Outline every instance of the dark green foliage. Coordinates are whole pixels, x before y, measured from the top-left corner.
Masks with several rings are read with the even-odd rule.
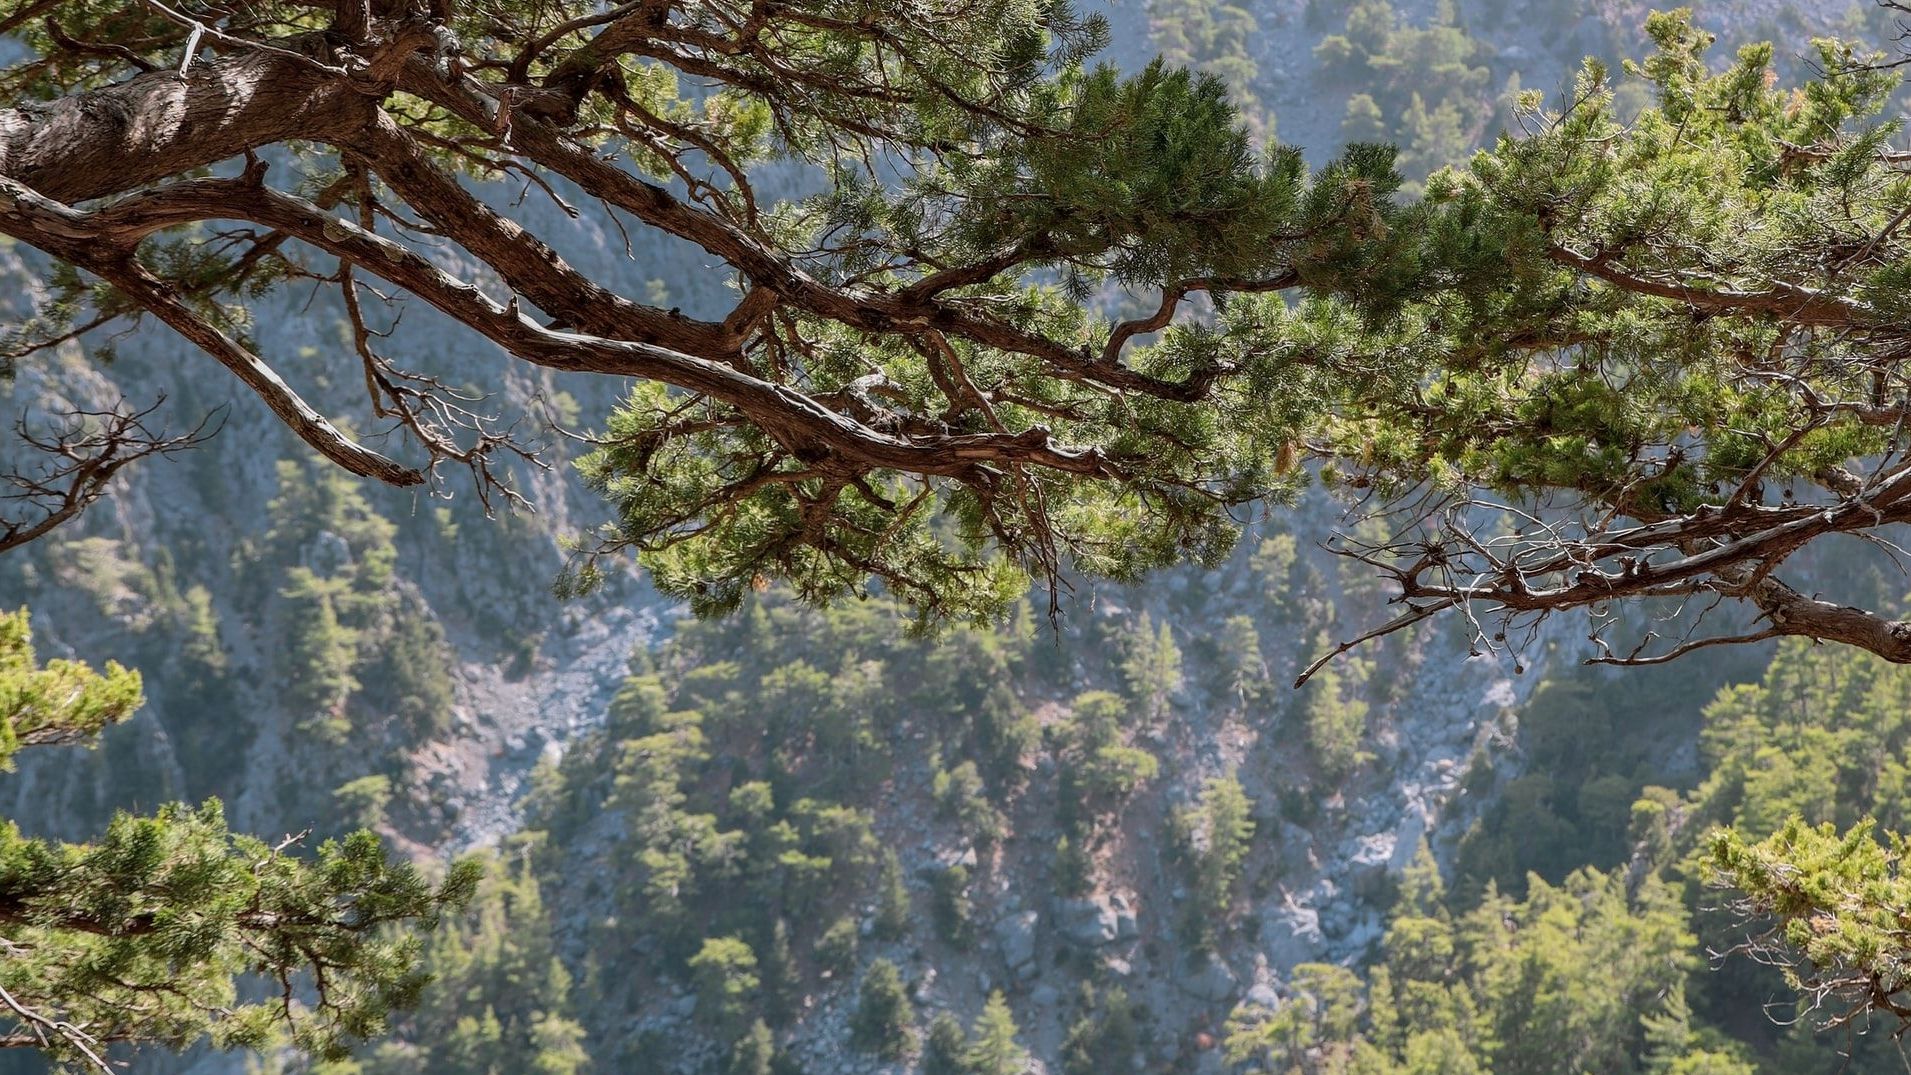
[[[774,1038],[768,1025],[763,1020],[757,1020],[733,1043],[725,1068],[725,1075],[772,1075],[775,1052]]]
[[[1168,624],[1163,622],[1157,630],[1150,614],[1144,612],[1132,632],[1123,638],[1124,657],[1121,668],[1128,699],[1137,707],[1140,720],[1153,723],[1166,717],[1170,698],[1182,688],[1182,656]]]
[[[1147,11],[1152,37],[1164,60],[1173,65],[1200,70],[1218,77],[1227,87],[1231,97],[1250,118],[1272,120],[1263,110],[1255,107],[1254,85],[1260,71],[1252,55],[1252,42],[1259,28],[1251,8],[1223,0],[1149,0]]]
[[[217,1047],[258,1047],[284,1032],[310,1054],[338,1057],[353,1043],[384,1034],[394,1013],[416,1006],[429,975],[420,970],[419,930],[470,900],[480,868],[461,861],[436,885],[411,866],[394,861],[369,831],[321,844],[312,857],[299,855],[291,839],[275,846],[229,831],[217,800],[199,806],[171,805],[146,818],[120,813],[95,844],[66,844],[27,837],[12,823],[0,824],[0,937],[14,955],[0,969],[0,984],[12,1001],[9,1027],[69,1061],[117,1042],[151,1042],[182,1049],[206,1039]],[[23,745],[90,741],[105,726],[125,719],[140,704],[140,676],[111,663],[103,676],[77,661],[36,662],[25,612],[0,615],[0,764]],[[239,977],[260,974],[283,991],[284,1001],[242,1001]]]
[[[911,916],[911,904],[901,863],[893,849],[885,849],[878,884],[878,904],[871,931],[879,940],[891,941],[898,940],[907,934]]]
[[[1250,803],[1238,780],[1231,776],[1213,778],[1203,787],[1199,804],[1176,817],[1181,856],[1191,876],[1191,896],[1184,913],[1183,931],[1197,948],[1213,947],[1232,916],[1236,885],[1255,830]]]
[[[818,965],[822,970],[839,978],[846,978],[852,975],[857,964],[857,952],[859,945],[858,927],[856,921],[848,915],[835,920],[821,935],[817,940],[814,954]]]
[[[1080,795],[1081,807],[1087,817],[1120,804],[1158,771],[1158,761],[1146,751],[1127,745],[1127,728],[1134,720],[1130,704],[1109,691],[1091,691],[1078,696],[1072,704],[1069,720],[1056,732],[1057,752],[1068,769],[1064,779],[1064,802],[1070,802],[1070,789]]]
[[[370,832],[322,844],[310,860],[227,830],[221,807],[215,801],[196,809],[174,805],[150,817],[118,816],[95,845],[67,845],[26,838],[11,823],[0,827],[0,933],[31,956],[7,961],[0,983],[23,1007],[48,1021],[50,1048],[67,1057],[77,1056],[79,1038],[51,1030],[52,1022],[73,1023],[99,1042],[148,1041],[183,1048],[204,1038],[221,1047],[257,1047],[287,1025],[298,1047],[320,1056],[341,1056],[352,1043],[384,1034],[395,1012],[416,1006],[429,977],[419,969],[421,942],[416,933],[392,933],[387,927],[422,923],[426,928],[470,899],[480,871],[475,862],[460,862],[438,885],[390,858]],[[256,973],[290,990],[291,1003],[240,1001],[235,976]],[[323,966],[323,984],[309,972]]]
[[[956,823],[961,831],[977,844],[985,846],[993,843],[1006,833],[1007,821],[990,802],[977,767],[973,761],[965,761],[948,770],[938,769],[933,779],[933,793],[943,816]]]
[[[550,913],[538,881],[522,861],[512,864],[493,859],[466,913],[451,920],[433,937],[425,952],[424,968],[434,977],[416,1012],[398,1023],[399,1038],[363,1053],[357,1060],[360,1075],[409,1075],[416,1072],[473,1075],[515,1070],[543,1075],[575,1075],[589,1069],[588,1038],[581,1024],[571,976],[558,956]]]
[[[1548,678],[1518,711],[1519,748],[1526,760],[1525,771],[1494,791],[1495,803],[1461,839],[1457,860],[1456,890],[1478,892],[1491,879],[1503,892],[1519,893],[1529,872],[1556,883],[1581,864],[1606,869],[1625,861],[1638,843],[1631,830],[1634,804],[1648,786],[1687,783],[1692,777],[1667,770],[1672,744],[1695,736],[1708,698],[1734,676],[1755,675],[1761,655],[1750,651],[1684,667],[1635,669],[1617,673],[1601,669],[1563,669]]]
[[[345,712],[346,702],[360,684],[352,673],[357,661],[357,633],[341,624],[336,609],[347,583],[321,578],[302,566],[288,571],[286,588],[281,591],[290,628],[286,655],[287,697],[293,708],[312,714],[302,723],[306,729],[335,745],[344,743],[352,729]]]
[[[1372,758],[1363,748],[1370,706],[1362,695],[1362,689],[1371,669],[1371,662],[1356,658],[1327,665],[1302,688],[1299,701],[1300,717],[1308,743],[1325,783],[1331,783],[1343,779],[1354,769]]]
[[[420,739],[440,736],[449,729],[453,699],[450,671],[455,660],[438,621],[412,603],[398,606],[391,629],[379,645],[378,658],[360,673],[366,684],[367,703],[396,717],[410,736]]]
[[[973,905],[969,891],[970,871],[966,866],[956,864],[936,869],[930,874],[931,894],[931,913],[938,935],[946,942],[957,945],[967,945],[972,938],[974,926],[973,917]]]
[[[377,828],[385,823],[387,807],[392,795],[390,778],[379,773],[352,780],[334,789],[333,796],[339,806],[340,814],[350,825],[366,828]]]
[[[1143,1042],[1138,1021],[1142,1013],[1119,985],[1099,990],[1084,982],[1079,1000],[1081,1015],[1069,1028],[1062,1049],[1062,1075],[1105,1075],[1132,1071],[1139,1057]]]
[[[1066,834],[1058,837],[1055,848],[1052,884],[1058,894],[1069,897],[1084,895],[1091,889],[1094,878],[1094,863],[1092,855],[1082,842],[1084,838],[1079,832],[1075,839]]]
[[[1156,0],[1163,46],[1217,81],[1157,67],[1128,79],[1071,67],[1093,30],[1017,9],[984,28],[956,26],[957,56],[898,25],[961,95],[1003,75],[1010,118],[1055,124],[1061,138],[982,119],[929,92],[904,110],[823,98],[774,114],[752,92],[636,86],[747,164],[771,145],[833,164],[833,188],[750,239],[815,253],[804,270],[877,291],[911,281],[885,264],[901,251],[935,265],[1037,243],[1031,276],[978,280],[957,301],[1091,353],[1110,328],[1085,297],[1197,273],[1250,278],[1292,268],[1308,295],[1231,294],[1108,366],[1223,388],[1195,404],[1094,390],[1006,351],[958,338],[948,360],[889,333],[805,315],[736,362],[768,377],[801,368],[800,387],[889,430],[987,437],[984,417],[945,385],[957,360],[986,387],[997,420],[1109,460],[1119,476],[998,470],[931,480],[790,445],[712,401],[645,383],[585,470],[621,513],[609,543],[636,546],[670,592],[733,622],[691,626],[623,686],[604,731],[537,776],[538,878],[432,957],[453,999],[427,1005],[371,1069],[576,1071],[585,1054],[535,886],[566,900],[583,949],[645,952],[635,991],[687,977],[732,1072],[778,1069],[775,1035],[807,988],[857,981],[862,907],[885,944],[912,933],[904,870],[876,813],[897,782],[929,778],[950,827],[988,850],[1032,785],[1059,798],[1055,888],[1087,892],[1117,815],[1157,775],[1157,760],[1131,743],[1186,702],[1246,709],[1264,689],[1263,638],[1311,640],[1331,626],[1324,577],[1290,534],[1274,534],[1250,560],[1267,608],[1179,632],[1201,674],[1185,696],[1177,634],[1141,614],[1080,669],[1030,646],[1022,589],[1058,564],[1124,579],[1182,556],[1215,563],[1234,540],[1228,505],[1290,495],[1312,473],[1356,489],[1565,498],[1629,520],[1711,504],[1780,443],[1750,512],[1783,512],[1776,483],[1813,480],[1886,447],[1876,411],[1894,401],[1848,371],[1900,320],[1901,265],[1871,263],[1820,275],[1828,248],[1893,259],[1902,186],[1870,158],[1883,137],[1857,132],[1879,89],[1867,75],[1837,72],[1790,95],[1764,87],[1769,50],[1709,75],[1700,34],[1676,14],[1650,24],[1662,52],[1641,67],[1659,101],[1635,123],[1592,70],[1558,113],[1520,112],[1534,127],[1409,202],[1420,176],[1463,156],[1493,120],[1483,56],[1450,3],[1418,28],[1378,0],[1353,3],[1320,57],[1361,87],[1344,114],[1348,138],[1400,141],[1403,153],[1360,148],[1315,178],[1222,99],[1249,100],[1251,12],[1206,0]],[[1813,960],[1862,978],[1890,961],[1897,853],[1785,824],[1787,818],[1904,821],[1899,682],[1799,646],[1713,707],[1699,795],[1652,788],[1662,738],[1639,731],[1640,700],[1615,691],[1546,691],[1520,716],[1527,773],[1507,783],[1460,851],[1460,890],[1448,898],[1423,863],[1406,877],[1381,964],[1364,983],[1344,968],[1301,967],[1280,1013],[1241,1016],[1232,1045],[1243,1061],[1279,1071],[1739,1071],[1745,1064],[1717,1041],[1718,993],[1686,982],[1694,920],[1665,885],[1700,819],[1782,832],[1771,844],[1721,842],[1716,859]],[[391,720],[393,748],[445,731],[451,655],[432,613],[394,577],[390,526],[349,483],[290,467],[251,572],[273,609],[262,649],[316,733],[344,748]],[[1402,679],[1347,660],[1319,675],[1290,720],[1321,778],[1288,794],[1305,806],[1335,782],[1367,779],[1369,720]],[[1177,820],[1189,882],[1188,933],[1212,945],[1233,914],[1253,830],[1238,784],[1226,780]],[[1139,1052],[1134,1007],[1117,991],[1087,997],[1064,1051],[1069,1075],[1129,1070]],[[992,996],[969,1046],[951,1019],[932,1026],[924,1066],[1013,1068],[1015,1028],[1005,1003]],[[874,1052],[906,1052],[911,1017],[895,966],[864,969],[856,1031]],[[212,602],[165,581],[198,687],[206,695],[228,674]],[[1701,281],[1698,298],[1783,294],[1786,308],[1705,313],[1599,275],[1602,268]],[[933,876],[931,911],[946,941],[972,941],[971,882],[994,881],[989,858]],[[892,190],[847,171],[860,137],[843,115],[906,128],[879,141],[912,166]],[[1805,285],[1866,304],[1853,335],[1788,322]],[[1077,695],[1051,737],[1061,787],[1040,785],[1034,703]],[[391,789],[379,775],[340,785],[340,812],[376,824]],[[207,280],[216,267],[184,241],[147,254],[182,285]],[[70,562],[104,581],[137,579],[136,561],[78,542]],[[934,649],[905,636],[938,618],[980,622],[1008,610],[1009,626],[955,629]],[[1791,398],[1764,381],[1770,355],[1798,358],[1810,390]],[[1377,603],[1387,590],[1352,563],[1339,576],[1347,594]],[[487,5],[532,29],[570,6]],[[69,57],[28,78],[38,85],[96,77]],[[797,605],[870,590],[891,594],[823,613]],[[1812,954],[1821,914],[1858,920]],[[576,846],[607,846],[602,870],[566,862]],[[628,139],[618,149],[662,173],[656,149]],[[1042,36],[1053,31],[1060,81],[1045,81]],[[1818,886],[1802,899],[1784,885],[1802,866]],[[531,670],[539,643],[523,634],[515,672]]]
[[[878,959],[870,965],[859,988],[857,1004],[851,1020],[853,1042],[858,1047],[885,1059],[899,1059],[914,1046],[913,1010],[896,965],[885,959]]]
[[[940,1012],[932,1021],[924,1039],[921,1063],[921,1075],[970,1075],[967,1057],[967,1041],[960,1023],[948,1012]]]
[[[549,847],[565,847],[588,825],[613,834],[611,849],[581,882],[563,856],[539,854],[543,875],[566,900],[602,885],[616,918],[595,928],[606,946],[656,945],[668,960],[659,975],[697,980],[699,1018],[725,1007],[723,1035],[741,1035],[757,1017],[773,1029],[800,1015],[802,998],[866,979],[869,939],[884,944],[911,935],[917,915],[903,861],[872,821],[884,780],[899,764],[920,765],[937,747],[952,760],[940,785],[955,817],[997,824],[1023,781],[1020,756],[1035,749],[1023,684],[1015,677],[1030,637],[1015,625],[993,631],[961,631],[933,645],[907,638],[903,611],[883,600],[823,611],[801,608],[773,589],[734,620],[682,623],[674,641],[625,682],[611,703],[604,733],[575,745],[558,768],[539,774],[532,809]],[[960,868],[931,880],[920,914],[960,938],[972,932],[968,870]],[[741,960],[716,960],[746,944],[755,961],[753,989],[733,990]],[[919,754],[899,755],[915,729],[923,730]],[[707,989],[736,1001],[728,1007],[702,999]],[[972,683],[963,669],[986,668],[991,679]],[[995,772],[983,759],[1012,759]]]

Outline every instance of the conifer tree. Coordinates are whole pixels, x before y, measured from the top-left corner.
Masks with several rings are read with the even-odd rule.
[[[1911,254],[1889,125],[1876,120],[1896,76],[1861,46],[1822,43],[1809,79],[1781,86],[1768,45],[1709,67],[1710,37],[1679,11],[1646,20],[1654,52],[1620,75],[1595,62],[1557,104],[1525,93],[1511,133],[1463,167],[1420,178],[1421,167],[1484,131],[1489,73],[1451,4],[1412,27],[1383,0],[1361,0],[1320,50],[1324,63],[1384,82],[1380,112],[1404,119],[1411,160],[1364,142],[1311,175],[1292,146],[1257,146],[1221,79],[1158,63],[1126,76],[1093,62],[1107,26],[1060,3],[979,11],[945,0],[900,23],[866,0],[830,0],[820,15],[725,0],[603,17],[584,1],[416,4],[408,0],[264,0],[203,24],[166,6],[39,0],[0,22],[34,54],[1,71],[0,132],[0,231],[66,267],[10,356],[141,316],[177,332],[335,466],[402,487],[468,471],[488,500],[509,500],[513,436],[420,376],[375,294],[422,305],[526,364],[638,380],[582,467],[612,515],[566,585],[589,587],[604,556],[635,553],[665,590],[705,613],[734,609],[766,579],[820,602],[880,584],[932,623],[1002,615],[1036,581],[1072,572],[1126,579],[1180,559],[1216,565],[1239,535],[1233,507],[1289,500],[1310,477],[1382,502],[1413,492],[1380,545],[1355,537],[1339,549],[1392,581],[1403,607],[1371,635],[1460,611],[1483,649],[1519,644],[1493,623],[1656,598],[1720,596],[1750,606],[1771,633],[1828,639],[1911,661],[1911,633],[1886,615],[1799,592],[1782,569],[1806,545],[1911,519],[1911,477],[1890,468],[1905,435],[1900,296]],[[648,235],[700,248],[735,299],[684,310],[622,293],[555,254],[561,239],[506,220],[466,183],[525,172],[561,178]],[[385,455],[306,403],[295,383],[335,375],[257,353],[242,327],[286,279],[326,280],[355,343],[340,360],[408,443]],[[155,444],[126,414],[104,436],[47,440],[62,463],[0,525],[20,541],[72,516],[128,454]],[[799,201],[769,199],[751,179],[776,157],[815,163],[826,189]],[[1613,662],[1655,661],[1742,636],[1727,630],[1676,644],[1608,638]],[[1107,282],[1138,296],[1144,312],[1112,318],[1086,300]],[[418,220],[457,257],[454,274],[388,218]],[[1498,514],[1506,540],[1469,542],[1459,519]],[[1620,79],[1653,98],[1637,117],[1614,104]],[[1559,521],[1525,527],[1521,512],[1543,499]],[[177,96],[191,107],[174,122],[146,122]],[[1178,57],[1209,66],[1220,52],[1191,42]]]
[[[969,1070],[975,1075],[1024,1075],[1028,1062],[1028,1054],[1016,1040],[1019,1031],[1005,998],[999,989],[991,992],[971,1029],[965,1054]]]
[[[940,1012],[932,1021],[924,1040],[921,1068],[922,1075],[970,1075],[966,1053],[967,1041],[959,1022],[947,1012]]]
[[[757,993],[760,981],[756,956],[748,944],[737,936],[705,938],[700,950],[689,960],[688,966],[696,986],[698,1001],[698,1018],[718,1033],[735,1033],[743,1029],[743,1020]]]
[[[759,1018],[732,1045],[724,1075],[771,1075],[775,1053],[774,1038],[769,1026]]]
[[[876,914],[872,926],[873,935],[880,940],[890,941],[899,940],[907,934],[911,915],[911,903],[899,857],[893,849],[885,849],[878,881]]]
[[[293,837],[274,845],[230,831],[216,799],[196,808],[173,804],[143,818],[121,813],[92,844],[69,844],[29,837],[11,822],[0,822],[0,938],[10,953],[0,964],[0,1047],[42,1048],[61,1060],[100,1068],[125,1045],[257,1047],[287,1032],[300,1047],[318,1057],[339,1057],[354,1043],[383,1034],[395,1013],[415,1006],[429,977],[420,969],[419,930],[470,899],[479,873],[475,862],[458,862],[437,885],[387,854],[374,834],[362,831],[304,854]],[[26,612],[0,613],[0,762],[23,746],[91,741],[105,727],[130,717],[141,701],[139,674],[110,663],[103,675],[76,661],[35,659]],[[269,1000],[242,1000],[240,977],[259,974],[282,992]]]
[[[857,1003],[851,1019],[851,1027],[854,1043],[859,1047],[884,1059],[895,1060],[906,1054],[914,1044],[913,1008],[896,965],[887,959],[876,959],[868,968],[859,989]]]
[[[1883,110],[1896,76],[1863,46],[1818,43],[1810,77],[1787,85],[1767,44],[1715,62],[1709,36],[1683,11],[1648,17],[1652,53],[1618,73],[1592,62],[1560,101],[1524,94],[1516,134],[1412,189],[1393,149],[1361,144],[1311,175],[1292,146],[1256,147],[1219,79],[1156,64],[1126,76],[1091,63],[1106,27],[1059,4],[1011,5],[986,18],[940,0],[909,20],[865,0],[765,7],[736,0],[609,10],[581,1],[262,0],[189,17],[169,5],[37,0],[0,14],[0,30],[30,51],[0,71],[0,229],[50,262],[48,299],[9,342],[4,365],[134,316],[164,324],[339,469],[406,488],[464,470],[488,500],[512,499],[509,462],[525,446],[422,374],[366,293],[408,299],[524,364],[636,380],[581,467],[611,516],[565,585],[587,589],[607,556],[635,554],[665,591],[705,614],[734,610],[771,579],[818,603],[880,586],[913,608],[919,626],[994,617],[1067,571],[1127,581],[1174,561],[1220,564],[1239,535],[1233,508],[1291,500],[1308,481],[1400,507],[1384,530],[1349,528],[1336,550],[1386,580],[1398,613],[1323,647],[1322,663],[1369,639],[1451,615],[1481,651],[1528,646],[1544,617],[1581,613],[1605,663],[1660,663],[1708,646],[1785,636],[1831,641],[1911,663],[1911,623],[1795,584],[1801,550],[1911,520],[1911,380],[1905,367],[1911,197]],[[619,293],[485,202],[473,184],[517,174],[557,176],[650,238],[697,247],[735,299],[690,311]],[[1456,144],[1479,116],[1415,90],[1485,85],[1450,3],[1427,27],[1406,27],[1385,0],[1360,0],[1320,52],[1327,65],[1391,78],[1385,107],[1425,146]],[[679,767],[703,753],[699,712],[662,714],[616,774],[620,802],[656,830],[628,879],[660,921],[689,922],[680,882],[725,844],[709,815],[678,816]],[[357,519],[349,574],[290,569],[278,588],[299,618],[287,687],[314,707],[315,731],[341,737],[359,615],[391,562],[375,520]],[[301,861],[231,837],[216,814],[182,811],[124,823],[99,846],[167,829],[209,856],[269,863],[235,884],[320,904],[356,884],[391,887],[393,919],[424,918],[468,888],[401,877],[368,837],[320,852],[316,893]],[[1862,875],[1861,910],[1890,913],[1894,870],[1802,828],[1777,844],[1718,845],[1719,868],[1787,924]],[[92,501],[124,460],[169,449],[126,411],[36,441],[55,462],[0,517],[0,548],[38,537]],[[291,279],[330,286],[352,344],[311,370],[260,352],[245,327]],[[1325,777],[1342,779],[1363,761],[1364,702],[1334,688],[1316,693],[1304,720]],[[1126,795],[1151,774],[1153,760],[1087,724],[1069,760],[1097,791]],[[364,417],[394,422],[403,443],[388,456],[308,404],[294,384],[364,379]],[[1613,606],[1670,599],[1698,619],[1719,600],[1741,605],[1752,626],[1692,622],[1693,634],[1622,638]],[[775,157],[818,167],[825,189],[802,201],[761,200],[752,177]],[[1889,945],[1859,925],[1854,937],[1788,939],[1862,979]],[[286,483],[277,512],[351,517],[332,482]],[[1144,297],[1141,314],[1111,316],[1087,300],[1106,284]],[[0,748],[50,733],[24,712]],[[1650,97],[1636,118],[1618,104],[1621,80]],[[348,1036],[377,1024],[316,1004]],[[870,740],[849,720],[834,745],[853,755]],[[825,882],[837,859],[793,857]],[[1801,872],[1824,883],[1802,896],[1784,885]],[[122,950],[146,932],[84,942]],[[381,1005],[410,989],[380,977]]]

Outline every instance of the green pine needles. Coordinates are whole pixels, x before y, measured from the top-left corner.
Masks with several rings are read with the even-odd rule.
[[[352,1044],[384,1034],[393,1012],[415,1006],[428,979],[420,970],[421,934],[472,897],[479,872],[475,862],[455,863],[437,883],[387,852],[376,835],[364,830],[302,855],[297,836],[274,844],[230,831],[216,799],[196,808],[176,804],[144,817],[120,813],[94,843],[72,844],[29,837],[11,822],[0,822],[0,1045],[43,1049],[56,1058],[104,1070],[123,1042],[184,1048],[204,1040],[219,1048],[260,1048],[286,1039],[316,1057],[343,1056]],[[111,663],[103,675],[76,661],[35,662],[25,611],[0,615],[0,722],[6,745],[89,742],[107,725],[127,719],[140,703],[140,676]]]

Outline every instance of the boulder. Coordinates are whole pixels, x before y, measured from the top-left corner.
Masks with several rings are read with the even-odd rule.
[[[1176,983],[1181,991],[1198,1000],[1217,1004],[1230,1000],[1238,984],[1237,978],[1217,954],[1209,953]]]
[[[1035,912],[1029,911],[1005,916],[995,927],[996,938],[1005,964],[1017,978],[1026,979],[1033,976],[1037,969],[1035,929],[1038,917]]]
[[[1057,931],[1066,942],[1082,948],[1096,948],[1112,943],[1120,933],[1120,914],[1104,900],[1085,898],[1057,900],[1055,907],[1055,923]]]
[[[1388,864],[1389,873],[1397,876],[1404,872],[1412,863],[1422,842],[1431,828],[1429,817],[1425,809],[1416,803],[1408,806],[1396,830],[1394,849]]]
[[[1315,909],[1297,904],[1290,898],[1280,906],[1261,916],[1260,943],[1271,965],[1286,970],[1298,964],[1317,960],[1325,945],[1319,914]]]

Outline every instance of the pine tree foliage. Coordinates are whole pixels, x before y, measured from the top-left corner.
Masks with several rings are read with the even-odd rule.
[[[109,661],[103,674],[81,662],[59,659],[38,663],[32,642],[29,613],[23,609],[13,613],[0,612],[0,768],[11,769],[13,756],[21,746],[92,741],[105,727],[126,720],[143,703],[139,674]]]
[[[0,971],[13,1023],[3,1042],[79,1059],[117,1042],[157,1043],[179,1049],[205,1038],[220,1047],[263,1046],[285,1028],[299,1047],[317,1056],[341,1055],[351,1043],[384,1034],[394,1011],[415,1006],[428,979],[418,968],[421,938],[391,928],[415,923],[428,927],[471,896],[478,868],[463,862],[435,885],[409,865],[394,862],[370,832],[322,844],[310,860],[291,853],[290,841],[276,846],[228,831],[216,801],[199,808],[168,807],[149,817],[119,816],[95,844],[69,845],[28,838],[10,823],[0,828],[0,929],[16,954]],[[239,982],[248,975],[260,975],[274,987],[266,1000],[242,1000]]]
[[[507,1070],[539,1075],[574,1075],[589,1070],[588,1035],[576,1017],[576,990],[553,942],[552,920],[538,881],[524,860],[509,864],[500,856],[483,858],[484,873],[467,907],[444,923],[425,945],[421,967],[432,979],[415,1009],[394,1020],[394,1038],[357,1051],[355,1075],[396,1075],[424,1071],[449,1075],[486,1075]]]
[[[467,468],[487,496],[505,496],[513,436],[388,350],[380,293],[425,305],[526,363],[638,379],[582,466],[614,517],[585,547],[569,588],[600,578],[603,555],[632,550],[666,591],[704,612],[728,611],[773,578],[812,602],[887,588],[931,624],[1001,615],[1029,585],[1074,571],[1126,580],[1177,559],[1216,564],[1237,538],[1236,506],[1286,501],[1316,472],[1336,489],[1397,504],[1384,535],[1343,548],[1394,581],[1403,609],[1381,632],[1460,609],[1483,647],[1520,646],[1538,616],[1602,610],[1623,599],[1720,597],[1750,604],[1770,632],[1835,640],[1908,661],[1911,635],[1884,617],[1801,593],[1781,569],[1806,544],[1911,518],[1911,478],[1895,463],[1907,393],[1900,360],[1907,190],[1878,112],[1896,77],[1861,48],[1823,42],[1813,78],[1779,86],[1767,45],[1714,65],[1709,37],[1678,11],[1647,20],[1655,52],[1617,75],[1596,62],[1554,106],[1525,94],[1509,135],[1459,169],[1419,175],[1482,133],[1491,112],[1478,52],[1451,3],[1416,28],[1381,0],[1353,4],[1322,55],[1381,91],[1354,126],[1393,125],[1416,159],[1364,142],[1310,175],[1297,150],[1251,138],[1221,79],[1158,63],[1126,76],[1091,61],[1107,27],[1059,2],[933,0],[900,21],[865,0],[810,7],[723,2],[603,11],[584,3],[272,0],[201,23],[166,6],[43,0],[0,22],[38,56],[0,72],[10,108],[0,230],[60,261],[58,296],[13,349],[25,353],[89,318],[161,320],[233,373],[317,450],[343,468],[403,486]],[[700,247],[736,298],[727,308],[664,309],[587,276],[465,184],[519,173],[560,178],[654,238]],[[403,461],[372,451],[305,403],[243,331],[262,294],[291,277],[336,282],[355,342],[343,362],[411,441]],[[1227,5],[1192,4],[1184,61],[1235,68],[1242,20]],[[86,117],[151,110],[183,76],[193,122],[132,125],[150,145]],[[752,177],[790,160],[814,164],[828,183],[806,198],[761,197]],[[1739,634],[1701,632],[1686,641],[1606,638],[1615,661],[1659,660]],[[439,264],[396,223],[413,218],[464,259]],[[1621,83],[1653,98],[1637,116],[1617,103]],[[1133,316],[1108,315],[1095,296],[1119,292]],[[347,681],[321,674],[309,686],[324,701]]]
[[[970,1032],[966,1053],[966,1064],[972,1075],[1023,1075],[1028,1065],[1028,1052],[1016,1041],[1019,1030],[1004,996],[999,989],[990,993]]]
[[[1842,833],[1829,823],[1813,827],[1795,818],[1764,840],[1752,840],[1732,830],[1718,830],[1711,838],[1708,858],[1720,878],[1738,894],[1740,914],[1769,926],[1743,942],[1745,952],[1783,968],[1788,983],[1800,993],[1800,1006],[1826,1027],[1845,1026],[1875,1010],[1911,1022],[1903,923],[1911,912],[1911,881],[1902,876],[1908,838],[1896,834],[1881,840],[1868,820]]]
[[[1740,1049],[1693,1025],[1684,990],[1697,961],[1683,908],[1671,888],[1653,878],[1629,895],[1623,872],[1578,871],[1555,887],[1534,876],[1525,899],[1515,901],[1490,887],[1477,907],[1457,915],[1446,905],[1433,860],[1424,847],[1402,881],[1400,898],[1387,929],[1381,960],[1364,975],[1330,964],[1296,966],[1276,1010],[1244,1004],[1231,1017],[1224,1046],[1230,1060],[1256,1075],[1540,1075],[1564,1071],[1624,1073],[1710,1072],[1748,1075],[1753,1070]]]
[[[472,896],[477,865],[459,862],[435,885],[412,866],[394,860],[369,831],[322,843],[310,857],[299,853],[295,837],[275,844],[228,831],[219,802],[168,806],[147,817],[119,814],[95,843],[69,844],[29,837],[11,822],[0,823],[0,942],[9,954],[0,969],[0,1047],[41,1049],[62,1060],[99,1067],[121,1042],[182,1048],[205,1040],[219,1047],[258,1047],[289,1031],[292,1042],[316,1056],[341,1055],[351,1044],[384,1034],[394,1013],[415,1006],[425,985],[419,934]],[[36,662],[25,611],[0,616],[0,719],[6,758],[20,745],[87,741],[140,705],[140,676],[111,663],[103,675],[76,661]],[[272,985],[267,1000],[243,986],[251,979]]]
[[[870,965],[859,988],[858,999],[850,1023],[854,1044],[886,1060],[898,1060],[913,1048],[915,1036],[913,1031],[914,1011],[896,965],[887,959],[878,959]]]

